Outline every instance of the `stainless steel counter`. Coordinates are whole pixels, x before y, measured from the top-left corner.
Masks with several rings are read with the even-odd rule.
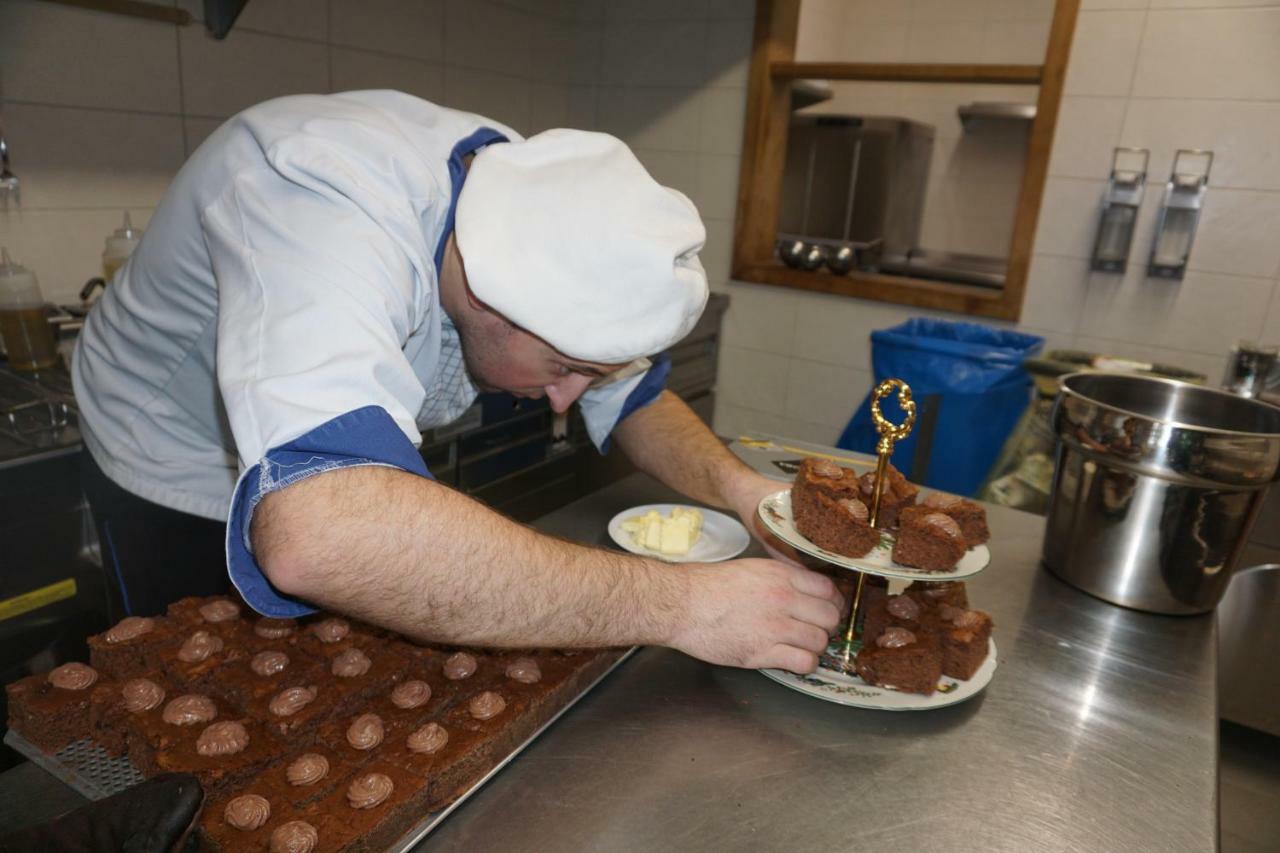
[[[1208,851],[1217,850],[1217,729],[1213,617],[1163,617],[1122,610],[1071,589],[1037,566],[1044,519],[1017,511],[991,508],[993,566],[969,582],[972,601],[995,616],[1000,665],[986,694],[960,706],[916,714],[855,710],[807,698],[752,672],[709,666],[669,650],[645,649],[616,672],[424,842],[420,850],[698,850],[1017,851]],[[638,474],[543,518],[538,527],[569,538],[600,543],[609,517],[633,505],[672,499],[671,493]]]
[[[972,600],[995,616],[1000,665],[986,694],[963,705],[919,714],[855,710],[807,698],[752,672],[709,666],[666,649],[645,649],[611,676],[420,845],[422,851],[674,850],[1043,851],[1211,851],[1217,849],[1217,727],[1213,617],[1163,617],[1122,610],[1072,590],[1037,567],[1043,519],[995,507],[991,511],[993,566],[969,582]],[[671,498],[670,492],[637,474],[547,516],[537,526],[552,533],[602,545],[606,521],[622,508]],[[61,785],[27,765],[0,775],[0,805],[43,786]]]

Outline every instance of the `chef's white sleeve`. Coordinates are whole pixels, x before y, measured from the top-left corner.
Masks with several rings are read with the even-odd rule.
[[[305,187],[267,170],[239,176],[203,214],[203,230],[218,285],[217,378],[242,467],[228,517],[227,556],[229,577],[251,607],[267,616],[295,617],[316,611],[308,602],[283,595],[270,584],[253,555],[249,536],[254,509],[266,494],[316,474],[340,468],[369,465],[388,466],[430,477],[415,446],[422,441],[414,420],[425,393],[403,352],[419,296],[418,276],[423,274],[369,209],[317,183]]]
[[[671,369],[671,362],[668,356],[662,355],[655,358],[647,370],[621,380],[590,388],[581,396],[579,406],[590,438],[601,453],[609,451],[611,431],[620,423],[637,410],[652,403],[663,391]]]

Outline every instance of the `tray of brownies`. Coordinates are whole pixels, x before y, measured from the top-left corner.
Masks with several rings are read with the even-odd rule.
[[[398,851],[408,849],[630,653],[627,649],[507,651],[420,645],[376,627],[326,614],[299,620],[258,617],[237,600],[221,597],[178,601],[163,617],[128,617],[104,633],[89,638],[90,663],[69,663],[8,685],[10,744],[90,798],[101,798],[157,774],[174,771],[195,773],[207,794],[197,834],[200,850]]]
[[[765,669],[766,676],[802,692],[840,704],[889,710],[922,710],[954,704],[978,694],[990,682],[997,664],[991,615],[971,607],[963,579],[982,571],[990,563],[985,509],[974,501],[935,492],[918,501],[919,489],[887,462],[894,442],[907,436],[915,419],[909,388],[898,380],[887,380],[875,389],[872,412],[882,436],[877,470],[861,475],[826,458],[807,458],[801,463],[792,487],[765,497],[757,508],[762,521],[779,538],[808,555],[856,572],[857,582],[844,635],[833,639],[814,674],[802,675]],[[896,389],[907,420],[899,426],[887,422],[879,412],[879,400]]]

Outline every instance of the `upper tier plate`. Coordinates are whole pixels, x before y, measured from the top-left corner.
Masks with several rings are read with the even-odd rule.
[[[800,551],[844,568],[885,577],[912,580],[940,581],[961,579],[980,573],[990,563],[990,550],[983,544],[968,550],[958,563],[954,571],[927,571],[895,564],[891,558],[893,535],[887,532],[882,533],[880,542],[870,553],[860,558],[845,557],[820,547],[801,534],[795,527],[792,514],[790,489],[786,489],[766,496],[759,504],[758,513],[765,525],[783,541]]]

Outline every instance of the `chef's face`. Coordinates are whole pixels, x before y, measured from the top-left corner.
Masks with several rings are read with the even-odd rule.
[[[536,336],[512,324],[499,314],[481,303],[473,302],[470,309],[454,320],[459,330],[465,363],[470,377],[483,390],[503,390],[518,396],[536,399],[546,396],[554,412],[564,412],[577,400],[592,382],[609,375],[625,366],[581,361],[567,357]]]
[[[440,278],[442,304],[459,331],[467,373],[477,386],[486,391],[507,391],[517,396],[537,399],[546,396],[555,412],[565,412],[590,384],[626,366],[581,361],[564,355],[540,338],[517,326],[478,299],[468,285],[463,263],[454,238],[451,234],[446,246],[444,267]]]

